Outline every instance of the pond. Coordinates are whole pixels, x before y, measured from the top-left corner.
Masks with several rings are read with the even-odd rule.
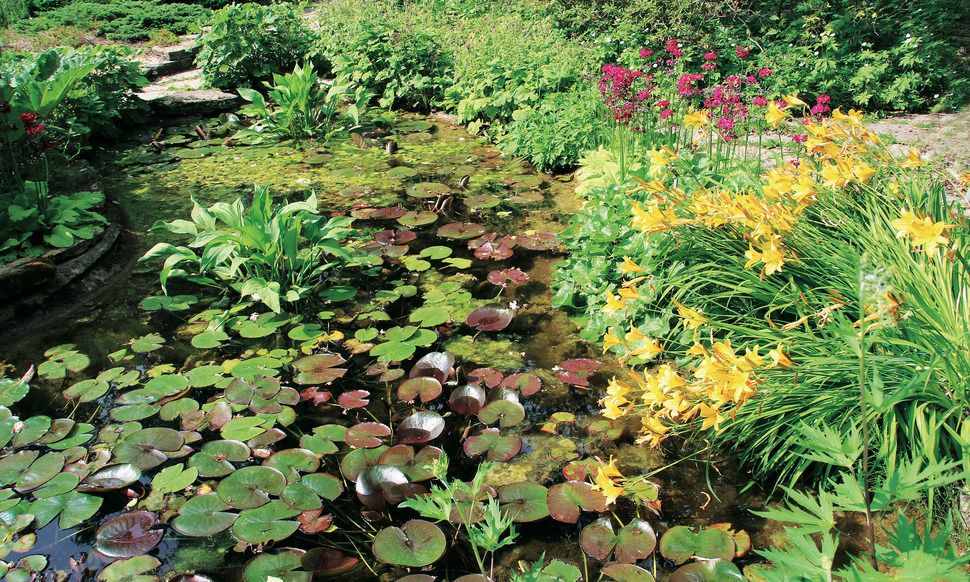
[[[104,502],[70,520],[69,508],[53,506],[33,548],[6,559],[44,553],[47,573],[66,572],[77,579],[90,579],[110,562],[97,526],[138,509],[160,517],[162,534],[135,535],[160,562],[159,574],[193,573],[216,580],[243,579],[243,566],[256,555],[285,557],[258,572],[290,572],[284,579],[303,580],[299,564],[323,576],[348,570],[352,579],[399,579],[409,570],[376,560],[369,549],[376,532],[414,517],[414,512],[397,507],[385,481],[362,486],[373,466],[404,468],[404,484],[424,488],[412,457],[447,455],[452,477],[471,479],[483,457],[498,461],[486,474],[486,484],[501,493],[522,482],[549,488],[589,474],[589,459],[614,460],[624,476],[646,475],[640,504],[621,499],[614,512],[622,524],[641,517],[660,535],[670,527],[728,524],[763,547],[772,535],[748,509],[764,503],[762,495],[737,489],[746,480],[729,465],[699,454],[688,460],[634,443],[637,427],[597,416],[604,385],[623,368],[578,339],[576,325],[550,305],[551,276],[561,255],[555,236],[578,205],[569,176],[540,175],[441,117],[386,113],[375,125],[324,144],[240,142],[231,138],[237,120],[232,116],[145,128],[98,158],[104,189],[125,216],[127,233],[109,260],[123,265],[122,273],[67,317],[40,325],[0,347],[12,376],[39,365],[30,395],[13,409],[22,418],[41,417],[35,435],[12,441],[19,454],[64,451],[58,471],[80,475],[83,488],[122,447],[124,462],[141,469],[118,485],[86,488]],[[293,314],[262,313],[254,304],[232,316],[223,335],[211,334],[211,321],[226,306],[186,284],[170,283],[170,299],[160,296],[157,264],[133,262],[155,243],[176,238],[152,224],[188,217],[193,206],[250,198],[254,184],[268,186],[276,199],[297,200],[315,192],[322,212],[355,216],[360,248],[380,258],[375,266],[334,282],[319,309]],[[516,544],[496,552],[494,579],[507,580],[524,562],[557,558],[596,577],[600,567],[581,550],[580,534],[598,515],[584,511],[577,520],[550,519],[547,511],[519,524]],[[223,496],[229,476],[250,465],[279,468],[290,488],[289,506],[275,498],[282,489],[259,481],[241,486],[246,493],[274,497],[265,507],[278,511],[251,526],[213,527],[183,510],[186,499]],[[50,489],[50,480],[21,488],[2,504],[5,512],[17,512],[16,498],[77,500],[77,481],[63,476],[63,489]],[[444,580],[479,571],[471,552],[460,543],[426,571]],[[313,474],[334,488],[331,499],[291,500]],[[675,569],[675,562],[649,551],[635,563],[658,574]],[[203,469],[184,483],[156,479],[160,470],[171,467]],[[415,414],[431,414],[430,429],[409,433]],[[234,513],[225,505],[201,514],[216,521]],[[304,550],[338,548],[345,558],[318,550],[311,568]],[[260,504],[230,503],[235,510],[252,511]],[[464,403],[454,404],[460,389],[466,389]],[[404,374],[427,379],[406,383]]]

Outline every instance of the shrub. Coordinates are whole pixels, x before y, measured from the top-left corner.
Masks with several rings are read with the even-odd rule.
[[[403,27],[396,27],[383,18],[360,20],[351,29],[342,44],[331,48],[331,54],[327,55],[338,84],[352,86],[362,92],[377,96],[378,105],[387,108],[393,107],[427,111],[442,100],[445,88],[451,84],[452,57],[429,35]]]
[[[256,124],[239,132],[237,136],[269,136],[299,140],[314,138],[326,139],[336,130],[335,121],[344,96],[348,90],[345,86],[335,85],[328,87],[322,84],[311,65],[303,67],[297,65],[292,72],[285,75],[274,74],[274,82],[265,84],[270,89],[268,96],[274,104],[270,106],[260,93],[252,89],[241,88],[237,91],[249,103],[240,110],[242,114],[258,118]],[[356,103],[347,112],[359,124],[359,109]]]
[[[141,258],[142,262],[163,257],[164,265],[159,274],[162,289],[166,291],[169,278],[181,278],[197,284],[214,288],[242,302],[254,298],[279,314],[284,303],[294,304],[310,298],[326,284],[328,275],[351,260],[351,253],[340,243],[351,232],[352,217],[326,217],[318,212],[316,198],[312,195],[305,201],[280,205],[274,204],[267,187],[256,187],[252,203],[247,205],[238,199],[232,203],[217,203],[206,209],[195,203],[191,219],[156,224],[156,228],[192,237],[188,246],[176,246],[169,243],[158,243]]]
[[[105,200],[101,192],[80,192],[69,195],[50,195],[46,182],[25,182],[22,191],[0,193],[0,204],[5,209],[0,215],[0,263],[23,257],[38,257],[50,248],[69,248],[79,240],[90,240],[107,221],[98,210]]]
[[[59,7],[22,22],[18,27],[23,30],[36,32],[63,27],[76,27],[96,30],[98,34],[110,40],[129,42],[146,40],[154,30],[166,29],[176,34],[185,34],[198,22],[209,14],[209,10],[201,6],[185,4],[163,4],[155,0],[110,0],[106,2],[76,2]]]
[[[11,26],[20,20],[28,17],[28,6],[26,0],[5,0],[0,7],[0,27],[6,27]]]
[[[303,16],[302,4],[276,4],[265,6],[252,3],[237,5],[230,5],[214,13],[211,22],[211,30],[202,35],[200,42],[201,48],[196,60],[208,84],[217,87],[249,86],[269,78],[275,73],[282,73],[290,69],[293,63],[303,61],[314,46],[315,33],[309,28]]]
[[[588,89],[578,86],[573,91],[554,94],[542,101],[537,107],[520,109],[513,114],[513,118],[506,128],[506,132],[499,137],[498,142],[503,151],[526,159],[541,171],[550,172],[576,165],[583,153],[594,148],[601,139],[597,117],[600,112],[596,102]]]

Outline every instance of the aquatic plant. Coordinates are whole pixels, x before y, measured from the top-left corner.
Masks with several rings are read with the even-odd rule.
[[[304,201],[275,206],[267,188],[256,186],[252,204],[247,205],[238,199],[232,203],[217,203],[206,209],[195,203],[191,221],[182,219],[155,226],[173,233],[193,237],[187,246],[176,246],[169,243],[158,243],[144,255],[142,262],[164,257],[164,265],[158,276],[164,291],[170,278],[183,278],[193,283],[232,293],[239,300],[253,299],[264,304],[276,313],[281,313],[283,304],[297,303],[310,297],[326,286],[326,275],[351,261],[353,253],[341,243],[351,232],[350,226],[354,219],[349,217],[326,218],[318,213],[315,195]]]

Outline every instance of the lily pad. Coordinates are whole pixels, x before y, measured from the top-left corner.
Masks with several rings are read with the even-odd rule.
[[[354,569],[359,563],[359,558],[347,555],[337,549],[321,547],[308,550],[301,561],[304,570],[316,576],[331,577],[346,573]]]
[[[468,240],[480,236],[485,233],[487,229],[482,224],[455,222],[444,225],[437,230],[438,236],[451,239],[460,240]]]
[[[427,403],[437,398],[442,393],[442,385],[437,379],[429,377],[416,377],[407,380],[398,386],[397,395],[400,400],[410,403],[420,396],[421,403]]]
[[[449,194],[451,192],[451,188],[445,184],[434,182],[418,182],[408,187],[406,191],[409,196],[420,199],[433,198]]]
[[[180,533],[194,537],[209,537],[227,529],[234,523],[238,516],[234,513],[229,512],[230,506],[226,503],[215,493],[191,496],[179,509],[179,515],[172,520],[172,527]]]
[[[477,415],[485,404],[486,398],[485,390],[479,386],[470,384],[454,389],[449,397],[448,405],[455,412],[463,416],[470,416]]]
[[[413,366],[409,374],[409,378],[428,377],[436,379],[439,383],[444,384],[455,372],[455,358],[450,354],[446,352],[429,352],[420,358]]]
[[[735,565],[728,560],[722,559],[712,559],[708,560],[702,560],[683,566],[674,572],[669,578],[670,582],[718,582],[743,581],[745,578]]]
[[[292,363],[294,369],[298,372],[293,381],[301,385],[316,384],[324,384],[342,377],[346,374],[347,369],[335,367],[345,362],[343,358],[336,354],[316,354],[301,358]]]
[[[601,571],[603,574],[616,582],[656,582],[655,577],[647,570],[631,564],[626,564],[612,563],[603,567]]]
[[[660,552],[667,558],[678,564],[682,564],[693,556],[710,559],[721,559],[729,562],[734,558],[736,550],[735,542],[729,534],[721,529],[713,527],[706,528],[696,533],[686,526],[675,526],[664,533],[659,544]]]
[[[339,497],[343,491],[343,482],[335,476],[327,473],[316,473],[305,475],[301,478],[301,482],[316,493],[322,499],[332,501]]]
[[[141,470],[137,467],[131,464],[118,464],[100,470],[89,476],[79,485],[78,490],[85,492],[105,492],[120,489],[128,486],[137,481],[141,475]]]
[[[463,449],[470,458],[485,454],[488,461],[497,462],[504,462],[516,456],[521,450],[522,442],[520,437],[516,435],[503,435],[497,428],[488,428],[464,441]]]
[[[381,438],[386,437],[391,435],[391,429],[382,423],[373,422],[357,423],[349,429],[345,436],[346,442],[352,446],[359,448],[375,448],[382,444]]]
[[[616,562],[631,564],[644,559],[652,554],[657,544],[657,538],[650,524],[640,519],[634,519],[615,533],[611,521],[607,518],[601,518],[583,528],[580,537],[580,543],[584,551],[590,556],[597,560],[604,561],[615,551],[615,558]]]
[[[551,516],[558,521],[566,523],[577,523],[581,510],[596,512],[605,512],[607,507],[606,499],[601,492],[594,490],[592,484],[576,481],[569,481],[551,486],[548,492],[547,501]]]
[[[270,495],[279,495],[286,485],[287,480],[284,474],[275,468],[264,466],[248,466],[240,469],[232,473],[221,481],[216,490],[220,499],[231,506],[240,509],[247,509],[259,507],[270,502]]]
[[[129,463],[141,469],[148,469],[153,468],[165,462],[171,454],[179,451],[184,444],[184,438],[179,432],[172,429],[160,427],[154,427],[141,430],[130,435],[114,447],[112,451],[114,461],[121,463]]]
[[[441,558],[447,546],[447,541],[441,529],[432,523],[422,520],[412,520],[407,522],[401,527],[389,527],[382,530],[375,536],[372,548],[373,554],[381,561],[394,565],[409,567],[423,567],[431,564]]]
[[[401,444],[415,444],[428,442],[440,436],[445,427],[445,422],[442,416],[436,412],[432,411],[419,411],[405,419],[397,426],[397,436]]]
[[[252,544],[262,544],[286,539],[299,528],[299,522],[290,519],[298,515],[301,511],[291,508],[281,500],[275,500],[256,508],[243,510],[231,528],[232,533],[237,539]]]
[[[518,393],[506,388],[498,388],[490,391],[485,405],[478,413],[479,420],[487,425],[498,423],[500,427],[507,428],[517,425],[525,419],[525,410],[519,400]]]
[[[320,464],[319,458],[311,451],[303,448],[292,448],[279,451],[274,453],[262,463],[265,466],[275,468],[284,474],[288,483],[292,483],[300,480],[300,473],[311,473],[317,470]]]
[[[500,504],[504,514],[511,516],[516,523],[523,523],[537,521],[548,516],[549,512],[547,502],[547,489],[541,485],[529,482],[522,482],[504,485],[498,488],[497,492]]]
[[[200,477],[222,477],[228,475],[236,470],[232,462],[244,462],[250,457],[250,449],[244,442],[232,440],[218,440],[205,443],[199,452],[195,453],[189,460],[189,466],[197,468]]]
[[[160,542],[163,536],[163,529],[151,529],[159,523],[156,514],[146,511],[133,511],[113,518],[102,524],[95,534],[95,540],[94,547],[99,553],[110,558],[127,558],[146,554]]]
[[[147,573],[161,566],[161,562],[156,558],[152,556],[142,555],[114,562],[105,567],[98,575],[97,580],[104,582],[144,582],[147,580],[153,580],[155,576],[143,576]]]
[[[25,469],[20,475],[15,484],[15,489],[21,493],[35,489],[43,485],[49,481],[55,476],[60,473],[66,462],[65,455],[59,452],[49,452],[38,458],[30,464],[29,468]]]
[[[369,467],[379,464],[380,457],[387,449],[386,445],[377,448],[367,449],[355,449],[346,454],[340,462],[340,469],[341,473],[347,480],[355,482],[358,478],[362,471]]]
[[[283,582],[310,582],[313,574],[302,569],[302,560],[306,554],[303,550],[290,548],[286,548],[275,553],[266,552],[258,555],[249,561],[244,568],[242,576],[244,582],[265,582],[273,578],[277,579]]]
[[[506,377],[502,382],[502,386],[518,390],[521,396],[526,397],[532,396],[541,390],[542,384],[541,380],[537,375],[526,373],[517,373]]]
[[[431,446],[426,446],[416,453],[414,447],[407,445],[396,445],[383,452],[378,460],[379,464],[393,466],[403,471],[411,483],[430,480],[433,476],[430,465],[444,453],[441,449]]]
[[[497,305],[489,305],[475,310],[466,318],[466,324],[480,331],[500,331],[506,328],[511,322],[514,314],[514,310]]]
[[[438,214],[432,211],[410,211],[397,218],[397,221],[403,225],[411,227],[416,227],[435,223],[438,218]]]

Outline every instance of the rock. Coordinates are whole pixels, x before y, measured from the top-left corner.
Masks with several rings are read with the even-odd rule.
[[[174,45],[154,47],[150,50],[151,54],[165,61],[178,61],[193,60],[198,52],[199,48],[195,38],[190,38]]]
[[[156,115],[169,117],[210,115],[234,109],[241,101],[238,95],[223,92],[216,89],[197,89],[192,90],[161,93],[141,92],[138,97],[145,101]]]

